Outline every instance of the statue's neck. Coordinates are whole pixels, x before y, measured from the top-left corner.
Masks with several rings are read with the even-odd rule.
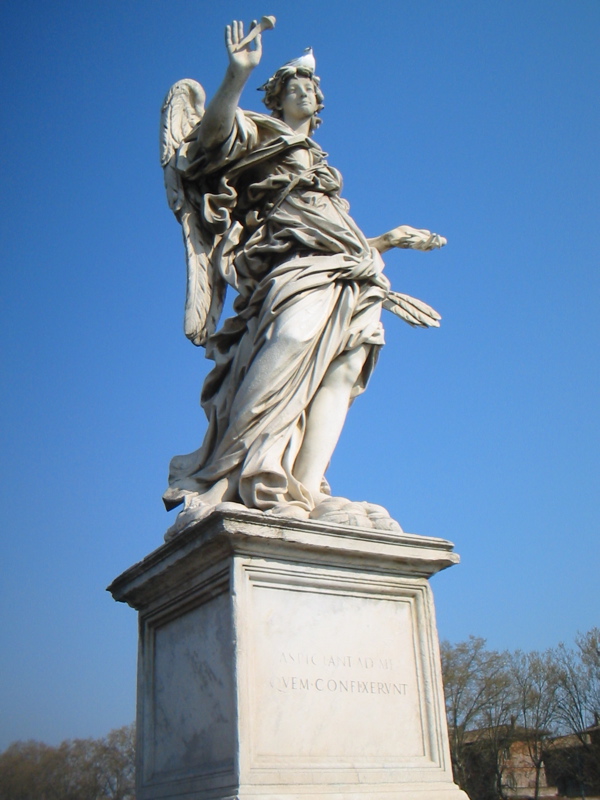
[[[304,121],[292,120],[286,119],[284,115],[283,121],[296,133],[301,135],[310,136],[310,132],[312,117]]]

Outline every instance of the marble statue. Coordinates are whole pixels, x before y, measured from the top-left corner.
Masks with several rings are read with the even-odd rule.
[[[168,509],[184,504],[168,539],[225,502],[284,516],[400,530],[381,506],[332,497],[324,475],[341,432],[350,403],[364,391],[384,340],[380,315],[383,307],[415,327],[439,326],[440,315],[423,302],[392,290],[383,270],[381,254],[393,247],[431,250],[447,243],[442,236],[404,225],[368,240],[348,213],[349,205],[340,195],[341,177],[311,136],[319,124],[324,99],[311,50],[282,67],[262,87],[269,115],[241,110],[238,106],[243,88],[262,57],[261,32],[275,25],[273,17],[265,17],[245,35],[243,23],[235,21],[225,29],[229,63],[223,82],[206,108],[202,85],[188,78],[173,85],[162,108],[161,155],[169,204],[182,226],[187,262],[185,332],[194,344],[204,347],[214,366],[204,383],[201,400],[209,425],[202,446],[192,454],[173,457],[164,502]],[[233,316],[218,325],[227,286],[236,291]]]

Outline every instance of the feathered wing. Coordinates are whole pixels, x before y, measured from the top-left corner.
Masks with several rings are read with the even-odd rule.
[[[181,176],[176,167],[177,150],[183,141],[200,121],[204,113],[205,92],[199,83],[190,79],[183,79],[174,84],[167,94],[161,110],[160,141],[160,156],[169,206],[182,226],[187,266],[187,280],[184,325],[185,334],[196,346],[204,345],[209,335],[214,331],[220,316],[225,294],[225,282],[212,267],[210,255],[214,244],[203,230],[198,214],[186,196]]]
[[[175,161],[178,149],[180,145],[202,118],[204,113],[205,93],[202,86],[198,82],[191,79],[183,79],[174,84],[166,95],[161,111],[160,136],[160,161],[164,170],[165,184],[169,206],[176,215],[186,202],[180,176],[175,167]]]
[[[405,294],[403,294],[390,290],[386,298],[383,303],[383,307],[405,321],[413,327],[440,327],[441,315],[431,307],[422,301]]]

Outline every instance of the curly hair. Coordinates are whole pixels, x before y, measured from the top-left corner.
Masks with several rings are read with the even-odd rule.
[[[296,77],[308,78],[312,80],[315,90],[315,95],[317,103],[317,113],[324,108],[324,95],[320,88],[320,79],[308,68],[300,66],[283,66],[258,90],[265,92],[263,103],[271,112],[272,116],[281,120],[283,116],[280,106],[285,87],[291,78]],[[311,119],[310,130],[311,134],[323,121],[315,114]]]

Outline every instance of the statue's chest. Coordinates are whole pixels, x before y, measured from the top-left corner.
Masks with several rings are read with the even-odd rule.
[[[302,169],[307,169],[312,166],[313,160],[311,151],[304,148],[298,148],[294,150],[292,156],[294,164],[298,166]]]

